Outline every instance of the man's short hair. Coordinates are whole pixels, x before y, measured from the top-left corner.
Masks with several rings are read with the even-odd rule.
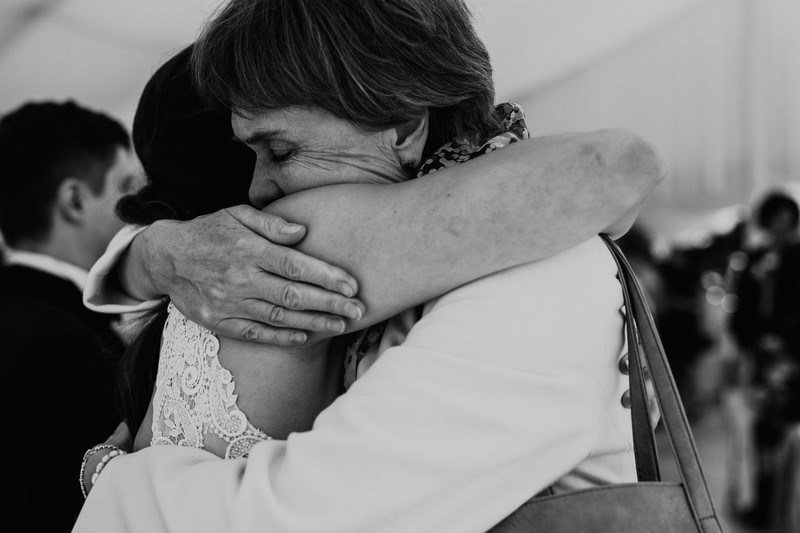
[[[118,121],[105,114],[85,108],[73,101],[59,102],[28,102],[0,119],[0,230],[11,247],[22,239],[39,240],[46,238],[52,226],[52,209],[59,186],[63,180],[70,177],[83,180],[99,195],[103,192],[106,174],[114,162],[118,147],[130,150],[130,137],[125,127]]]
[[[494,109],[494,90],[489,52],[476,33],[470,12],[463,0],[355,0],[346,2],[326,0],[229,0],[207,26],[195,46],[193,60],[197,88],[210,103],[245,112],[294,106],[315,106],[364,128],[380,130],[420,118],[425,110],[430,110],[429,138],[439,146],[455,138],[471,141],[495,135],[500,127]]]

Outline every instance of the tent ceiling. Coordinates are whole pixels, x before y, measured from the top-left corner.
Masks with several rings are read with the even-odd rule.
[[[75,98],[86,104],[110,111],[127,122],[131,119],[139,93],[152,71],[169,56],[193,40],[201,24],[221,0],[212,0],[3,0],[0,10],[0,113],[10,110],[26,100]],[[704,0],[603,0],[468,0],[476,15],[476,24],[492,55],[499,99],[517,98],[635,39]]]
[[[0,13],[0,96],[0,111],[5,111],[28,99],[75,98],[86,104],[108,110],[129,122],[139,93],[150,74],[163,60],[193,39],[199,26],[219,1],[207,0],[135,0],[41,0],[34,2],[23,0],[4,0]]]

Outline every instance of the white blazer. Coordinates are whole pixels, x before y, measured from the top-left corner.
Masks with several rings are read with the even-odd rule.
[[[311,431],[291,435],[287,441],[266,441],[255,446],[247,460],[222,460],[203,450],[158,446],[112,460],[89,495],[74,532],[295,532],[484,532],[532,496],[550,485],[557,492],[601,484],[636,481],[629,411],[620,404],[629,382],[617,367],[625,349],[621,292],[612,256],[598,237],[557,256],[492,275],[452,291],[436,301],[403,343],[384,352],[366,374],[319,416]]]

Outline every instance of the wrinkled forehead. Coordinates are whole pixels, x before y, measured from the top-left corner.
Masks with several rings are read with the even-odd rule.
[[[251,111],[236,111],[231,114],[231,122],[234,134],[239,140],[248,144],[252,144],[265,137],[272,137],[278,135],[300,135],[318,125],[324,123],[325,119],[332,116],[320,109],[298,106],[273,109],[266,109]]]

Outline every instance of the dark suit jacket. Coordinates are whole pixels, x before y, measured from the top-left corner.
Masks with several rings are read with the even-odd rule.
[[[114,430],[121,419],[115,406],[114,392],[119,358],[124,347],[109,324],[118,317],[92,312],[83,306],[80,291],[70,282],[37,270],[21,266],[0,266],[0,358],[4,367],[2,393],[5,415],[3,470],[6,481],[12,489],[5,500],[8,507],[7,522],[27,525],[31,531],[69,532],[84,501],[77,481],[82,456],[86,449],[105,440]]]

